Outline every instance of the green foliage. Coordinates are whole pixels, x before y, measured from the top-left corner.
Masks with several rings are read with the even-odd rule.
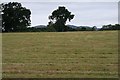
[[[55,24],[52,26],[54,27],[56,31],[61,32],[65,31],[67,27],[65,25],[67,20],[72,21],[70,20],[74,18],[74,15],[70,13],[72,12],[69,12],[64,6],[62,7],[58,7],[58,9],[53,11],[52,13],[53,14],[49,16],[50,21],[48,25]],[[48,26],[48,27],[49,27],[50,26]]]
[[[54,25],[49,26],[47,28],[47,32],[56,32],[56,28],[55,30]]]
[[[86,27],[82,27],[81,29],[82,31],[86,31]]]
[[[96,25],[95,27],[94,25],[92,28],[92,31],[96,31],[97,29]]]
[[[31,13],[31,11],[30,10],[25,8],[26,7],[22,7],[21,3],[15,2],[10,2],[6,4],[2,3],[2,26],[3,24],[2,28],[7,32],[21,31],[25,31],[28,25],[29,27],[31,23],[30,17]]]
[[[40,28],[30,27],[26,29],[26,32],[46,32],[46,28]]]
[[[102,30],[120,30],[120,24],[116,24],[114,25],[108,24],[110,25],[103,25],[101,29]]]

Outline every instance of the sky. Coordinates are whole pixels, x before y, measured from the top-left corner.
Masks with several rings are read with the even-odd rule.
[[[68,2],[60,1],[62,2],[50,1],[52,2],[48,1],[39,1],[29,2],[30,0],[28,1],[23,1],[21,2],[22,6],[23,6],[31,10],[32,14],[31,15],[31,26],[43,25],[47,25],[49,21],[48,16],[51,15],[51,14],[54,10],[58,9],[58,6],[64,6],[71,12],[75,15],[73,20],[71,20],[71,22],[66,21],[68,22],[65,24],[80,26],[96,26],[100,28],[101,27],[103,26],[101,25],[113,24],[117,24],[118,22],[118,2],[115,2],[115,0],[114,1],[110,0],[108,0],[112,2],[100,2],[95,1],[87,2],[88,1],[84,2],[74,1],[75,2],[70,1]]]

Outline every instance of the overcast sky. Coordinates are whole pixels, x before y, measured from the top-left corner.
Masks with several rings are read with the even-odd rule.
[[[48,17],[50,14],[51,16],[52,11],[56,10],[58,7],[59,6],[64,6],[71,12],[76,16],[73,18],[75,19],[71,20],[71,22],[67,22],[67,24],[75,25],[80,26],[95,26],[100,27],[105,24],[114,24],[118,23],[118,2],[56,2],[52,1],[54,2],[21,2],[23,6],[31,10],[32,14],[31,15],[31,26],[42,25],[47,25],[49,20]]]

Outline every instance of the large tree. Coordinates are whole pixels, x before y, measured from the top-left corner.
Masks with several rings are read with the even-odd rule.
[[[56,28],[54,29],[59,32],[66,31],[67,27],[68,26],[65,26],[67,20],[72,21],[70,20],[74,18],[74,15],[70,13],[72,12],[67,11],[69,10],[64,7],[65,6],[60,6],[59,8],[58,6],[58,9],[53,11],[52,13],[53,14],[49,16],[50,21],[48,25],[48,27],[54,26],[52,27]]]
[[[11,2],[4,4],[3,2],[2,5],[2,14],[1,12],[2,16],[2,29],[3,29],[7,32],[18,31],[22,31],[26,29],[28,25],[29,27],[31,23],[30,17],[31,13],[31,11],[30,10],[25,8],[26,7],[22,7],[21,3],[15,2]]]

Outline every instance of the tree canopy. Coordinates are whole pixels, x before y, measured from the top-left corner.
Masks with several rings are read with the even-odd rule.
[[[54,30],[61,32],[61,31],[65,31],[67,28],[67,26],[65,26],[67,20],[71,21],[74,17],[73,13],[72,15],[71,12],[67,11],[69,10],[67,9],[63,6],[59,6],[58,9],[53,11],[52,13],[53,14],[49,16],[50,21],[48,25],[49,26],[47,27],[52,26],[56,29]]]
[[[4,29],[4,31],[9,32],[19,31],[23,31],[28,27],[26,26],[30,26],[31,22],[30,17],[31,13],[30,9],[26,9],[25,7],[22,7],[21,3],[15,2],[11,2],[4,4],[3,2],[2,5],[2,14],[1,12],[2,16],[2,29]]]
[[[102,30],[120,30],[120,24],[113,24],[115,25],[110,24],[108,25],[103,25],[101,29]]]

